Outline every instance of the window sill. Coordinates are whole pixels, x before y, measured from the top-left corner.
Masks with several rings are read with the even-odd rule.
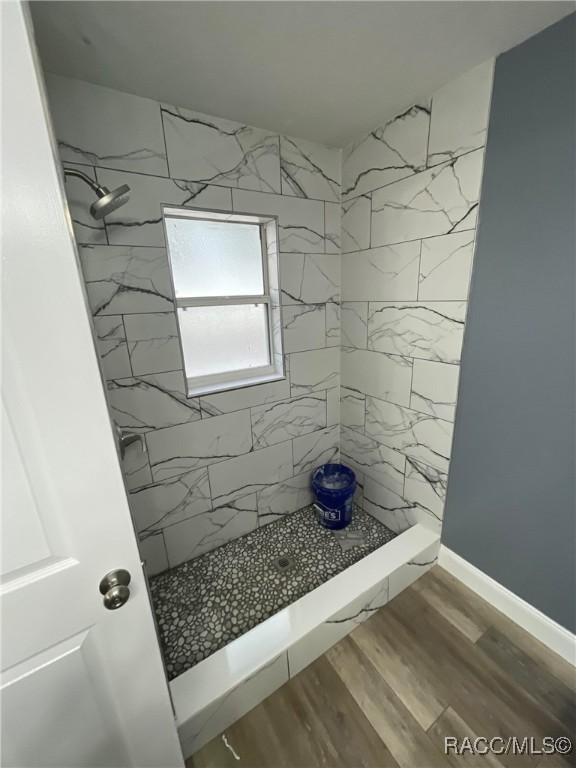
[[[249,378],[236,380],[227,384],[221,383],[216,383],[212,385],[194,386],[187,382],[187,397],[190,398],[228,392],[283,380],[287,377],[283,373],[274,372],[274,373],[256,378]]]

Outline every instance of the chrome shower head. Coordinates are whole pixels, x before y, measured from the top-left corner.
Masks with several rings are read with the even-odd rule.
[[[111,191],[104,187],[99,187],[96,192],[100,198],[90,206],[90,211],[93,217],[98,220],[125,204],[129,198],[130,187],[127,185],[123,185]]]
[[[63,168],[65,178],[67,176],[81,179],[95,192],[99,199],[91,205],[90,210],[92,216],[98,220],[115,210],[128,201],[130,189],[129,185],[123,185],[114,190],[110,191],[107,187],[101,186],[95,181],[83,172],[72,168]]]

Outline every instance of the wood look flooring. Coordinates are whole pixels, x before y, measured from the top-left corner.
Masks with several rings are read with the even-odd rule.
[[[576,747],[571,755],[445,755],[444,737],[533,737],[538,747],[542,738],[566,736],[576,745],[576,670],[440,568],[435,567],[293,679],[189,759],[186,768],[349,768],[434,768],[438,766],[508,768],[519,766],[559,768],[576,765]]]

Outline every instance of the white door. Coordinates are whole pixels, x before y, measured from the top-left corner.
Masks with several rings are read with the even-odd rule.
[[[58,767],[175,768],[183,763],[145,583],[116,452],[77,264],[77,256],[65,200],[26,8],[14,1],[1,3],[3,19],[3,167],[2,171],[3,243],[3,485],[1,613],[2,617],[2,765],[6,768]],[[131,573],[129,600],[117,610],[106,609],[98,585],[107,572],[121,568]]]

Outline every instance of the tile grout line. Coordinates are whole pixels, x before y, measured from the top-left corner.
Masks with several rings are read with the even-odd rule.
[[[135,377],[133,365],[132,360],[132,355],[130,349],[126,327],[124,314],[120,315],[123,328],[124,328],[124,337],[126,346],[126,350],[129,362],[131,373],[131,378]],[[106,384],[108,384],[108,379],[106,379]]]
[[[284,194],[280,192],[244,187],[234,186],[227,184],[221,184],[210,181],[191,179],[170,175],[160,175],[122,168],[110,167],[102,165],[95,165],[88,163],[82,163],[77,161],[59,160],[63,164],[68,164],[92,167],[98,170],[129,174],[147,179],[149,178],[167,181],[180,182],[187,184],[195,184],[218,189],[226,189],[232,191],[252,193],[280,197],[286,200],[291,200],[308,201],[314,203],[329,203],[338,204],[339,200],[326,200],[322,198],[302,197],[295,195]]]
[[[429,162],[429,158],[430,154],[429,152],[431,129],[432,125],[433,113],[433,106],[434,100],[433,95],[430,100],[430,114],[428,122],[428,128],[426,146],[426,158],[425,156],[426,169],[429,169],[435,166],[430,166]]]
[[[437,360],[429,358],[424,358],[411,355],[407,353],[403,354],[398,352],[387,352],[371,349],[365,349],[358,347],[345,346],[340,349],[347,351],[345,353],[355,352],[356,351],[372,353],[376,355],[382,355],[389,358],[396,358],[418,360],[427,363],[432,363],[449,366],[458,367],[462,366],[460,360],[453,362],[443,360]],[[319,350],[308,350],[311,351],[321,351]]]
[[[422,257],[423,245],[423,241],[421,238],[420,243],[418,263],[418,277],[416,287],[416,296],[417,296],[416,300],[420,302],[420,277],[422,273]]]
[[[484,144],[479,146],[465,151],[460,154],[456,154],[448,160],[443,160],[430,166],[426,165],[419,170],[406,176],[399,178],[375,188],[356,195],[349,196],[342,200],[343,204],[353,201],[365,196],[369,196],[374,193],[400,183],[405,182],[432,170],[449,165],[460,159],[480,150],[484,150],[486,145]]]
[[[158,103],[159,110],[160,116],[160,121],[162,133],[165,152],[167,172],[168,178],[172,178],[170,167],[165,130],[164,118],[164,114],[161,103]]]
[[[405,240],[384,243],[368,248],[358,249],[354,249],[350,251],[343,251],[341,255],[348,255],[356,253],[363,253],[367,251],[382,248],[393,248],[393,247],[415,242],[443,237],[448,237],[468,232],[476,232],[477,228],[475,224],[474,227],[452,231],[437,233],[437,234],[415,237]]]
[[[362,438],[367,438],[377,443],[378,445],[394,452],[404,459],[404,475],[405,473],[406,463],[408,463],[408,457],[400,451],[400,450],[374,438],[370,435],[363,433],[352,427],[345,426],[344,428],[352,432]],[[421,459],[414,459],[410,457],[420,465],[436,472],[443,474],[448,474],[443,470],[438,468]],[[365,471],[372,471],[371,467]]]

